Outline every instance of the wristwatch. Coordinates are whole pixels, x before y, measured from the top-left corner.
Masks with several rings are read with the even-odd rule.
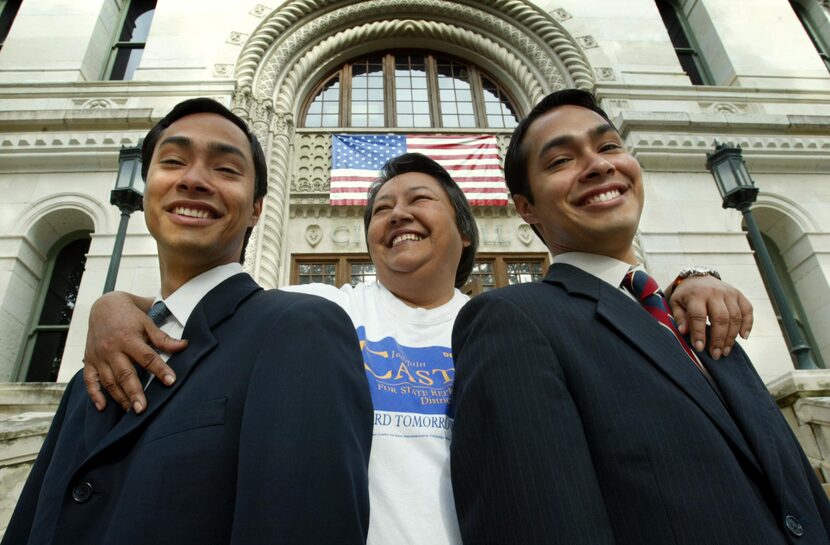
[[[681,270],[675,282],[678,280],[683,280],[689,277],[696,276],[712,276],[720,280],[721,276],[717,270],[710,268],[696,266],[692,266]]]
[[[670,286],[670,291],[666,293],[673,293],[677,286],[678,286],[686,279],[690,277],[701,276],[712,276],[720,280],[721,276],[717,270],[710,268],[696,266],[693,266],[682,269],[677,277]]]

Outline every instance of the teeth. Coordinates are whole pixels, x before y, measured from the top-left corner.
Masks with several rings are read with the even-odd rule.
[[[192,209],[187,208],[183,207],[176,207],[173,211],[175,214],[180,215],[202,219],[208,219],[211,217],[210,213],[204,210]]]
[[[618,197],[621,195],[620,191],[615,189],[594,196],[587,200],[585,204],[591,204],[599,202],[604,202]]]
[[[424,238],[420,236],[412,233],[407,233],[398,236],[394,238],[392,242],[392,246],[394,246],[401,242],[409,240],[414,241],[418,241]]]

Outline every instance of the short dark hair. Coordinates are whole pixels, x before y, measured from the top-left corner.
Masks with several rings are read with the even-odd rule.
[[[367,235],[372,216],[372,210],[379,190],[385,183],[402,174],[413,172],[426,174],[437,180],[446,193],[454,210],[456,218],[456,225],[462,237],[468,240],[470,244],[463,249],[456,272],[455,287],[460,288],[466,283],[472,271],[478,244],[478,232],[472,209],[463,192],[444,167],[432,159],[420,153],[406,153],[390,159],[381,169],[379,177],[369,188],[366,207],[364,211],[364,228]]]
[[[265,155],[259,141],[243,120],[220,103],[210,98],[200,97],[179,102],[173,109],[151,128],[143,140],[141,156],[142,160],[142,177],[146,180],[149,168],[156,145],[163,132],[171,125],[180,119],[190,115],[202,113],[211,113],[216,114],[230,121],[240,128],[247,138],[250,146],[254,165],[254,202],[266,195],[268,184],[267,177],[268,173]],[[244,261],[245,250],[252,231],[250,228],[246,231],[240,258],[240,262]]]
[[[527,150],[524,144],[524,139],[531,124],[537,119],[548,112],[559,107],[569,105],[582,107],[593,111],[613,125],[607,114],[599,105],[594,95],[587,91],[576,89],[564,89],[550,94],[541,100],[519,124],[514,130],[506,153],[504,170],[506,183],[511,195],[522,195],[532,204],[533,198],[530,188],[527,172]]]

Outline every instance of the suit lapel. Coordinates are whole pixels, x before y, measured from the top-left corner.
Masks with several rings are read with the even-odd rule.
[[[220,324],[233,315],[240,304],[249,297],[262,289],[245,272],[233,276],[218,285],[207,294],[194,309],[184,329],[183,338],[189,339],[188,347],[180,353],[173,355],[167,362],[176,371],[177,379],[173,386],[167,387],[153,380],[145,391],[148,403],[147,409],[142,414],[126,413],[90,454],[85,463],[152,419],[175,394],[183,387],[188,377],[209,352],[218,344],[212,331]]]
[[[624,339],[638,349],[648,362],[669,378],[676,386],[692,399],[740,452],[758,468],[757,462],[738,428],[721,401],[706,379],[691,361],[688,365],[678,365],[679,354],[688,357],[680,351],[676,340],[658,324],[656,320],[618,289],[579,269],[568,265],[559,264],[552,266],[545,281],[561,284],[570,294],[586,296],[596,301],[596,314]]]

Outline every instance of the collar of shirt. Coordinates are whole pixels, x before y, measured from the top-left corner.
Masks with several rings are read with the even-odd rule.
[[[632,299],[635,299],[628,291],[621,287],[622,282],[626,274],[631,270],[645,270],[641,263],[635,266],[625,262],[621,261],[614,258],[602,255],[579,252],[567,252],[553,256],[553,263],[564,263],[578,268],[621,290]]]
[[[164,300],[159,294],[154,302],[163,300],[170,311],[173,319],[169,320],[161,329],[170,336],[180,338],[184,327],[194,308],[207,293],[222,282],[230,277],[243,271],[241,264],[237,262],[218,266],[192,278]]]

